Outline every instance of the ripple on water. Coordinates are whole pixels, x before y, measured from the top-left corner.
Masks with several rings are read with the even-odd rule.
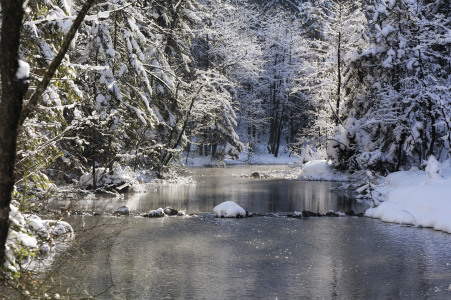
[[[78,254],[71,258],[71,265],[62,268],[54,279],[56,283],[60,282],[71,291],[87,290],[93,293],[104,290],[110,283],[110,269],[114,285],[114,295],[120,298],[135,299],[160,299],[164,298],[193,299],[281,298],[348,299],[375,298],[424,298],[445,299],[451,296],[449,289],[451,269],[451,235],[424,229],[404,227],[365,218],[321,218],[299,219],[257,217],[242,219],[220,219],[208,217],[168,218],[163,219],[128,218],[129,223],[126,230],[116,237],[110,252],[111,269],[107,268],[105,243],[93,240],[83,254]],[[110,295],[100,295],[98,299],[109,299]],[[77,281],[67,279],[68,274]],[[74,217],[74,223],[80,218]]]

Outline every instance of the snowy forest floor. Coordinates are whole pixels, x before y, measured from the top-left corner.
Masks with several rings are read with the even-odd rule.
[[[207,156],[201,156],[197,154],[193,153],[188,154],[188,160],[185,155],[183,162],[189,167],[217,166],[219,167],[229,165],[275,165],[300,164],[299,156],[285,152],[281,153],[277,158],[272,154],[250,154],[246,152],[242,152],[238,159],[234,160],[227,157],[223,162],[219,162],[212,159],[211,155]]]

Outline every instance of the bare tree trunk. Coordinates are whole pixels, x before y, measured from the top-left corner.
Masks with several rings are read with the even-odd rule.
[[[343,6],[342,2],[339,2],[339,13],[340,27],[338,35],[337,48],[337,86],[336,113],[336,117],[335,124],[337,127],[340,122],[340,107],[341,97],[342,73],[341,55],[342,41],[342,6]]]
[[[9,214],[10,210],[11,194],[14,184],[14,168],[16,153],[16,147],[18,123],[21,115],[23,99],[28,87],[28,79],[18,79],[16,75],[19,65],[19,56],[20,36],[24,11],[22,0],[1,0],[2,16],[2,26],[0,48],[0,71],[2,82],[0,118],[0,266],[2,266],[5,259],[5,247],[9,226]]]
[[[283,113],[278,123],[276,135],[275,146],[274,157],[276,157],[277,159],[278,156],[281,138],[281,135],[283,127],[283,117],[284,119]]]
[[[337,127],[340,121],[339,116],[341,97],[341,80],[342,82],[341,73],[341,32],[339,32],[338,39],[337,59],[337,71],[338,75],[337,86],[337,91],[336,110],[336,119],[335,124]]]
[[[179,134],[176,141],[172,148],[172,149],[176,149],[180,144],[182,140],[184,134],[187,127],[191,112],[193,108],[196,98],[197,97],[193,97],[189,107],[186,113],[184,123],[182,129]],[[171,160],[173,156],[172,152],[163,158],[163,164],[164,166],[168,165]],[[201,87],[197,92],[196,96],[197,95],[199,94],[203,87]]]
[[[94,191],[97,187],[96,169],[96,162],[94,156],[92,159],[92,177],[93,183],[92,187]]]

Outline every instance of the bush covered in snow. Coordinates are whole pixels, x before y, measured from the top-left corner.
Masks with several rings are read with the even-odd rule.
[[[111,170],[107,168],[96,168],[96,186],[102,187],[107,186],[114,185],[112,186],[117,186],[121,185],[125,183],[131,183],[132,179],[132,171],[130,167],[123,168],[118,164],[116,163]],[[93,187],[93,173],[86,173],[80,177],[79,182],[79,186],[83,188]]]
[[[313,148],[311,145],[307,145],[301,149],[300,160],[302,164],[304,164],[310,161],[318,160],[322,160],[326,158],[327,156],[324,150],[322,149],[317,149]]]
[[[26,215],[21,213],[15,205],[10,204],[10,221],[11,223],[6,244],[6,260],[3,267],[8,272],[18,276],[22,270],[28,266],[34,257],[38,255],[43,255],[48,254],[57,243],[66,239],[70,240],[73,236],[73,228],[66,222],[58,220],[43,220],[39,217],[35,215]]]
[[[443,176],[442,177],[441,163],[437,161],[437,159],[433,156],[431,155],[428,160],[425,169],[429,176],[429,178],[434,179],[442,178]]]
[[[345,127],[341,126],[336,126],[334,129],[333,136],[328,144],[327,151],[328,155],[332,161],[335,167],[341,168],[349,158],[351,154],[349,152],[349,148],[350,144],[348,131]]]
[[[96,168],[96,187],[103,188],[109,190],[115,190],[121,192],[125,191],[134,184],[139,183],[147,183],[156,178],[156,173],[154,172],[143,170],[134,172],[129,166],[123,167],[119,163],[115,163],[111,169],[107,168]],[[93,186],[93,177],[92,173],[86,173],[81,176],[78,182],[79,187],[85,189],[91,189]]]

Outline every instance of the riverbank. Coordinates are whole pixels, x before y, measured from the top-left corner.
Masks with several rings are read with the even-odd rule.
[[[385,178],[379,179],[371,195],[377,207],[369,209],[364,214],[368,217],[380,219],[385,222],[404,224],[420,227],[427,227],[446,232],[451,233],[451,202],[450,198],[451,186],[451,160],[441,163],[431,158],[425,171],[414,169],[406,171],[392,173]],[[270,177],[297,180],[356,182],[361,181],[364,176],[360,174],[350,175],[336,171],[326,160],[313,160],[303,164],[299,156],[283,151],[278,158],[270,154],[252,155],[242,152],[238,160],[226,159],[222,162],[213,161],[210,156],[191,155],[188,159],[184,158],[187,167],[217,167],[255,165],[289,165],[293,168],[282,170],[276,170],[260,174],[253,175],[264,178]],[[132,191],[139,191],[143,190],[142,186],[155,180],[151,174],[141,174],[137,177],[125,170],[120,170],[123,180],[129,182]],[[134,180],[130,178],[138,178]]]
[[[378,180],[372,193],[373,200],[376,206],[365,211],[365,216],[378,219],[387,222],[430,228],[440,231],[451,233],[451,159],[441,163],[431,156],[424,171],[414,168],[408,171],[401,171],[390,174],[386,177]],[[346,181],[353,182],[358,181],[358,175],[352,176],[335,171],[325,160],[315,160],[305,163],[303,167],[294,171],[292,176],[298,179],[311,180]]]
[[[292,153],[286,152],[282,152],[277,158],[272,154],[250,154],[246,152],[242,152],[238,159],[233,159],[226,157],[223,161],[219,161],[212,159],[211,155],[207,156],[200,155],[192,153],[188,157],[185,157],[181,160],[189,167],[196,167],[215,166],[220,167],[236,165],[279,165],[300,164],[300,157]]]
[[[396,172],[389,175],[385,178],[385,182],[377,186],[374,192],[378,195],[376,200],[381,202],[377,207],[368,209],[365,214],[366,216],[381,219],[381,221],[412,225],[419,227],[428,227],[440,231],[451,233],[451,159],[441,163],[430,157],[425,171],[414,169],[407,171]]]

